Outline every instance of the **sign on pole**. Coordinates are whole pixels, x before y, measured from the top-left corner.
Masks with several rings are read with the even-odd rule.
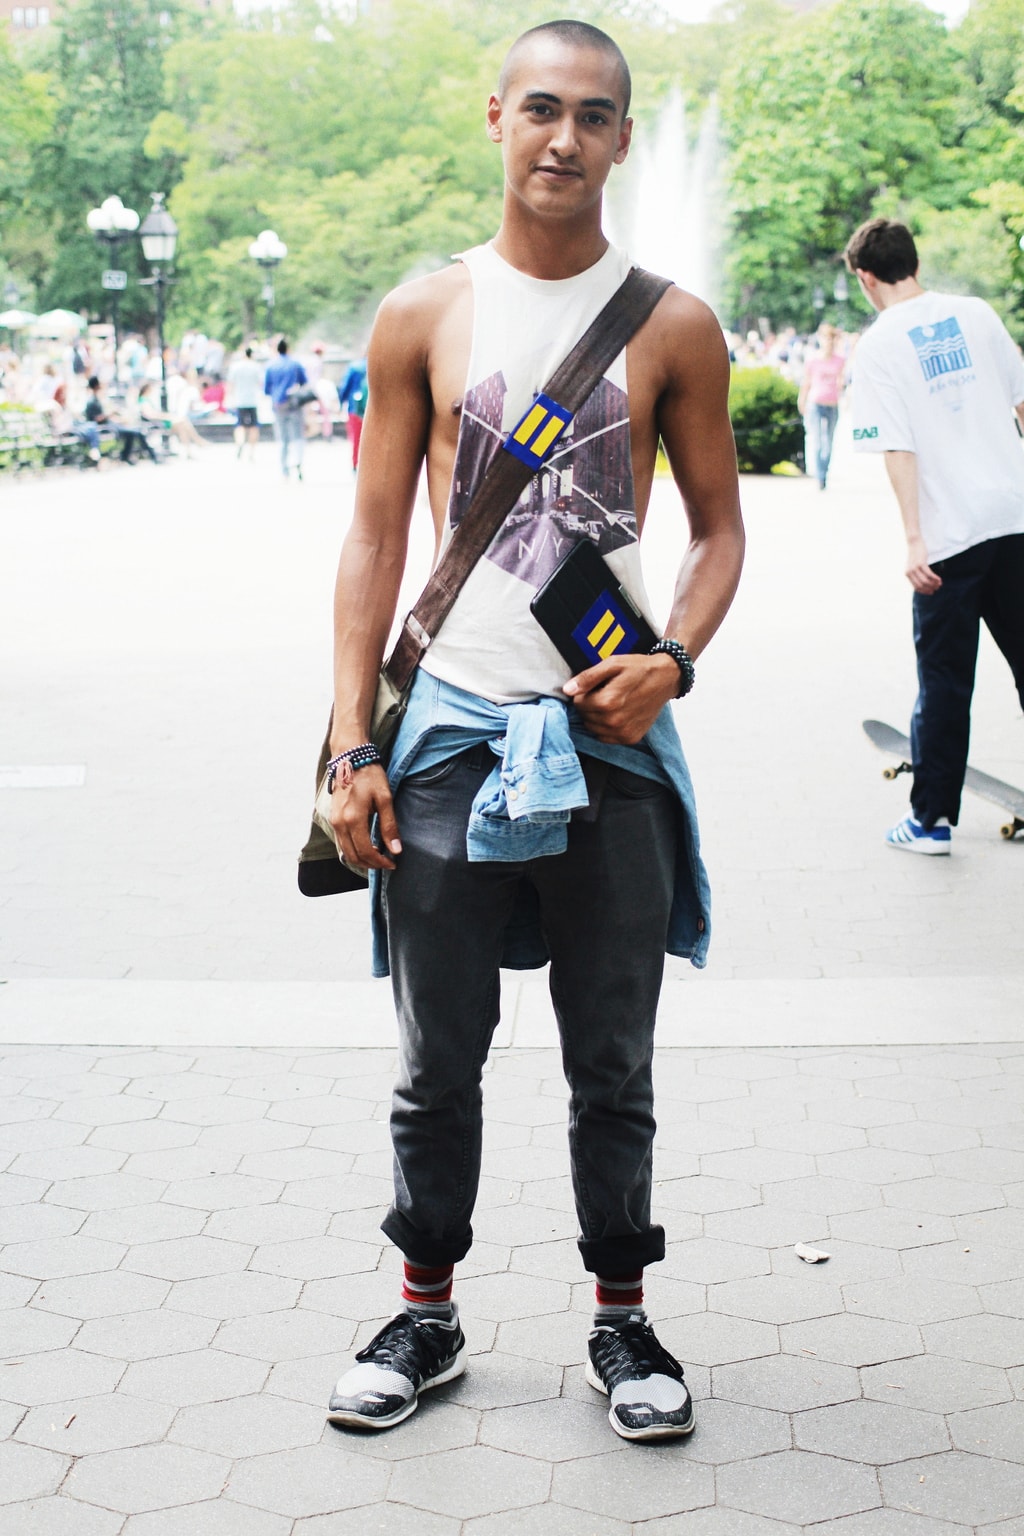
[[[127,288],[127,272],[119,269],[106,269],[102,275],[102,287],[106,290],[120,291]]]

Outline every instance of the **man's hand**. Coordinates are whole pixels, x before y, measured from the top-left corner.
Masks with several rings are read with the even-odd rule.
[[[329,819],[335,831],[341,855],[350,863],[364,867],[393,870],[395,866],[394,859],[387,854],[397,855],[402,851],[391,792],[386,773],[382,767],[373,765],[354,771],[351,784],[346,786],[336,780],[330,799]],[[380,836],[385,852],[375,846],[370,838],[370,823],[375,813],[379,818]]]
[[[924,595],[934,594],[942,585],[942,578],[928,565],[927,552],[923,539],[919,536],[908,538],[907,551],[907,563],[905,573],[914,590]]]
[[[677,695],[680,683],[679,667],[669,655],[659,654],[654,656],[627,655],[612,658],[578,674],[566,683],[564,691],[580,712],[587,730],[599,741],[633,746],[640,741],[654,722],[665,703]]]

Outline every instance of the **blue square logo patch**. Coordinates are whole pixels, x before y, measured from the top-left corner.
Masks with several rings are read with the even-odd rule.
[[[940,376],[971,368],[972,361],[964,336],[957,319],[953,316],[936,324],[912,328],[908,334],[915,348],[926,380],[930,381]]]
[[[615,654],[632,652],[638,638],[638,632],[621,600],[609,592],[604,592],[591,606],[572,632],[572,636],[592,665],[607,659]]]

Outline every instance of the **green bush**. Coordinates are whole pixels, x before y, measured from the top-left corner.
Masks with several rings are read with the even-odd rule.
[[[732,369],[729,394],[729,410],[735,436],[739,468],[744,473],[769,473],[778,463],[789,462],[803,467],[804,443],[804,426],[797,409],[798,389],[770,367]]]

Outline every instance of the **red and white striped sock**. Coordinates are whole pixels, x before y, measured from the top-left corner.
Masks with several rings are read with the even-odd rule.
[[[614,1277],[595,1276],[596,1288],[595,1323],[609,1322],[623,1319],[631,1313],[643,1312],[644,1293],[643,1288],[643,1269]]]
[[[404,1275],[402,1289],[403,1309],[414,1316],[435,1317],[450,1321],[453,1314],[452,1294],[454,1265],[431,1267],[415,1265],[406,1259],[404,1263]]]

